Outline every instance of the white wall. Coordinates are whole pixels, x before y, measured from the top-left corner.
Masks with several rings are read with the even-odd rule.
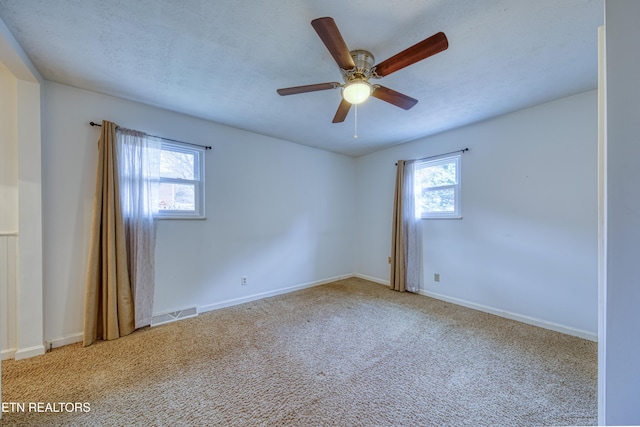
[[[0,191],[1,214],[0,234],[4,226],[11,230],[5,233],[14,235],[3,237],[2,271],[0,275],[5,282],[0,288],[3,300],[0,306],[0,340],[3,359],[8,346],[15,359],[29,357],[44,353],[43,338],[42,261],[41,170],[40,146],[41,142],[40,87],[41,77],[2,20],[0,20],[0,108],[0,156],[0,176],[0,186],[5,187]],[[19,242],[16,233],[23,236]]]
[[[610,425],[640,425],[640,334],[638,330],[640,323],[640,272],[638,268],[640,249],[640,193],[638,185],[640,181],[640,170],[637,163],[640,158],[640,86],[639,82],[640,56],[638,45],[640,38],[640,2],[627,0],[607,1],[605,3],[606,63],[606,206],[605,222],[606,268],[605,300],[603,304],[604,328],[604,345],[600,347],[600,392],[605,395],[601,398],[600,421]]]
[[[468,147],[470,151],[462,155],[462,220],[423,220],[424,244],[423,293],[593,339],[597,336],[597,92],[590,91],[368,155],[357,159],[357,273],[388,283],[393,194],[396,161],[433,155]],[[433,282],[434,273],[440,273],[441,282]]]
[[[15,107],[17,103],[17,80],[9,70],[0,61],[0,347],[2,358],[13,357],[17,346],[16,335],[16,268],[18,220],[18,158],[17,135],[17,113]]]
[[[0,62],[0,187],[0,233],[16,233],[18,229],[18,166],[17,129],[17,117],[15,107],[17,103],[17,80],[9,70]]]
[[[45,137],[43,145],[43,172],[45,280],[45,338],[59,344],[77,340],[82,330],[84,286],[95,182],[99,129],[89,126],[90,121],[111,120],[123,126],[170,138],[213,146],[206,154],[206,220],[164,220],[159,223],[156,257],[156,288],[154,314],[195,306],[205,310],[237,300],[349,274],[354,270],[353,224],[355,207],[355,161],[351,158],[306,147],[151,107],[46,81],[45,90]],[[240,276],[248,276],[249,286],[240,286]]]
[[[18,159],[17,136],[17,116],[15,108],[17,101],[17,80],[9,70],[0,62],[0,317],[0,347],[2,358],[13,357],[17,345],[16,340],[16,300],[15,296],[16,288],[16,276],[15,271],[17,250],[16,246],[18,227]]]
[[[43,331],[43,275],[42,230],[41,121],[41,83],[18,79],[17,84],[17,101],[16,110],[18,119],[17,123],[18,147],[18,272],[17,303],[17,350],[14,356],[16,360],[44,354]]]

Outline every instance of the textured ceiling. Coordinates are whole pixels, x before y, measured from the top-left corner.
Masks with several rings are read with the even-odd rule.
[[[603,24],[603,0],[333,0],[222,1],[204,0],[0,0],[0,16],[45,79],[81,88],[142,102],[239,128],[322,149],[357,156],[442,131],[597,87],[597,27]],[[374,98],[358,106],[358,139],[354,139],[354,108],[343,124],[330,123],[341,99],[339,89],[282,97],[276,94],[277,88],[343,80],[336,64],[311,26],[311,19],[332,16],[349,48],[371,50],[378,63],[441,30],[449,39],[449,49],[375,82],[420,100],[413,109],[406,111]]]

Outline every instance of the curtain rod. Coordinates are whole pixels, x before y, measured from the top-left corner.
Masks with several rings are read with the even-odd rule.
[[[462,149],[436,155],[425,157],[414,159],[411,160],[416,161],[426,160],[443,156],[460,152],[464,153],[465,152],[469,151],[469,148],[465,148],[463,149]],[[397,166],[397,162],[395,165]]]
[[[162,137],[148,134],[148,136],[159,139],[172,142],[194,146],[200,147],[205,149],[206,150],[210,150],[213,148],[210,146],[206,146],[198,144],[181,141],[173,139],[167,138]],[[90,123],[91,126],[96,126],[101,127],[101,124],[96,123],[92,121]]]

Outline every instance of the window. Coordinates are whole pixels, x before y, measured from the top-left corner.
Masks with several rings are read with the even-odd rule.
[[[416,162],[415,167],[415,176],[414,188],[416,200],[416,215],[424,219],[429,218],[461,218],[460,203],[460,163],[461,155],[455,155],[426,161]]]
[[[161,145],[158,195],[157,200],[158,206],[158,218],[176,219],[205,218],[204,203],[204,149],[190,146],[162,141]]]

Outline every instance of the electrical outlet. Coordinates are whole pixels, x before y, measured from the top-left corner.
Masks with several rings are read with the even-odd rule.
[[[241,285],[244,286],[248,285],[248,280],[246,276],[242,276],[241,279]]]
[[[435,273],[434,276],[434,281],[436,282],[440,282],[440,275],[439,273]]]

